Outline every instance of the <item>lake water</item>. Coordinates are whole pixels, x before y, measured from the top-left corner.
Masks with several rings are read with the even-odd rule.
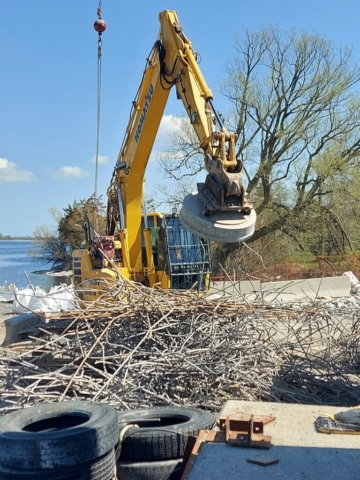
[[[0,288],[13,283],[19,289],[26,288],[30,281],[33,286],[38,286],[47,291],[53,286],[63,283],[68,283],[71,281],[62,277],[54,277],[44,274],[34,273],[41,271],[46,271],[51,268],[51,264],[45,264],[36,262],[26,254],[34,247],[31,241],[14,240],[10,241],[6,240],[0,240]],[[27,274],[29,281],[26,279]]]

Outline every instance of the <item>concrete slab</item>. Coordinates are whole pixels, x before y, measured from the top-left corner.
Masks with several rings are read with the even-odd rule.
[[[247,461],[255,459],[259,454],[251,449],[239,449],[223,444],[208,444],[203,447],[192,469],[186,480],[214,480],[235,479],[258,480],[268,479],[301,480],[354,480],[359,478],[359,450],[355,449],[330,451],[328,449],[316,448],[284,447],[273,447],[270,453],[260,453],[270,459],[280,460],[276,465],[262,466],[252,464]]]
[[[217,281],[212,283],[211,289],[211,293],[221,296],[230,296],[237,297],[246,296],[249,294],[253,294],[261,289],[261,284],[259,280],[252,281]]]
[[[360,478],[359,468],[360,448],[360,435],[328,435],[315,432],[314,421],[318,416],[329,413],[335,413],[347,409],[342,407],[315,406],[257,402],[231,401],[226,403],[221,413],[222,417],[242,412],[260,415],[269,415],[276,416],[276,420],[265,426],[265,435],[272,435],[272,445],[269,450],[239,448],[229,446],[225,444],[205,444],[186,479],[191,480],[199,479],[220,480],[226,478],[254,480],[276,478],[299,480],[350,480]],[[266,466],[250,464],[247,460],[254,460],[259,456],[279,461],[276,465]]]
[[[46,326],[46,322],[34,313],[25,314],[17,315],[13,317],[4,320],[5,331],[2,338],[0,338],[0,342],[1,346],[5,347],[9,345],[20,341],[28,334],[33,331],[34,332],[36,331],[36,327],[41,326]]]
[[[231,296],[237,299],[244,297],[247,301],[262,300],[269,302],[283,302],[290,301],[294,302],[306,299],[312,300],[325,297],[337,298],[346,297],[351,294],[351,279],[347,276],[338,276],[336,277],[328,277],[308,279],[271,282],[266,282],[262,283],[258,280],[246,281],[218,281],[212,282],[209,299],[214,299],[221,298],[225,296]]]
[[[262,283],[259,295],[266,301],[297,301],[303,299],[312,299],[324,297],[329,297],[336,298],[350,296],[351,286],[350,278],[346,276],[339,276],[337,277],[326,277],[300,280],[272,282]]]

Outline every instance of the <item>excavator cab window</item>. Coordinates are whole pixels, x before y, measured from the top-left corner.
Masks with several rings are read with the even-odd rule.
[[[148,215],[147,220],[147,225],[151,232],[152,246],[152,250],[154,262],[154,266],[156,270],[164,270],[164,257],[163,236],[161,233],[160,220],[158,216],[152,215]],[[142,255],[143,266],[146,266],[146,252],[145,241],[142,233]],[[144,228],[144,218],[142,218],[142,232]]]
[[[194,288],[202,291],[207,289],[207,280],[210,275],[211,269],[210,246],[209,241],[200,238],[190,232],[182,225],[178,216],[172,215],[168,215],[164,217],[166,224],[166,230],[167,256],[168,262],[167,269],[170,276],[171,289],[186,289]]]

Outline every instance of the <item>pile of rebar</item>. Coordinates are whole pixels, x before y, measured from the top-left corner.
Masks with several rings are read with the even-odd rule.
[[[78,399],[107,402],[118,409],[141,408],[156,405],[195,405],[217,410],[228,399],[254,400],[351,406],[360,403],[360,317],[358,312],[350,307],[341,313],[330,315],[320,300],[308,302],[305,309],[289,303],[277,305],[258,300],[249,303],[242,295],[212,299],[207,295],[200,296],[193,292],[165,291],[123,281],[115,286],[103,286],[103,296],[96,304],[83,302],[82,309],[57,315],[27,340],[1,349],[0,364],[0,414],[39,403]]]

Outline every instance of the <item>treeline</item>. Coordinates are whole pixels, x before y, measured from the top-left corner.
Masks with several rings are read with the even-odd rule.
[[[27,236],[15,236],[15,237],[8,235],[4,235],[0,233],[0,240],[33,240],[34,238],[35,237]]]

